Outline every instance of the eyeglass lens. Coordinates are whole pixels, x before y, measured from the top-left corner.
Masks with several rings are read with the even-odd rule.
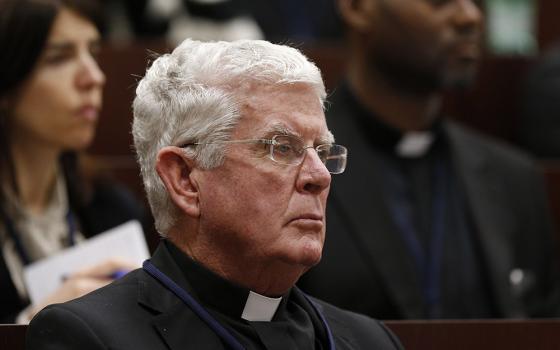
[[[296,137],[281,135],[273,136],[273,142],[271,149],[271,155],[272,159],[278,162],[286,164],[299,164],[303,160],[305,147],[303,141]],[[321,161],[324,163],[328,171],[334,174],[342,173],[345,169],[346,164],[347,152],[346,148],[342,146],[334,144],[324,144],[315,148]]]

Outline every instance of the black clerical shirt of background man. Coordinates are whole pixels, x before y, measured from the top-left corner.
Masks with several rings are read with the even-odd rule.
[[[481,53],[483,15],[478,2],[470,0],[338,0],[338,6],[347,30],[349,60],[347,80],[335,90],[327,114],[328,124],[340,143],[345,144],[352,153],[352,166],[341,176],[333,179],[327,211],[327,237],[322,262],[299,281],[302,289],[336,305],[383,319],[424,318],[540,317],[558,315],[558,276],[555,257],[552,224],[540,171],[528,156],[501,143],[478,134],[442,117],[440,107],[445,89],[468,85],[473,80]]]

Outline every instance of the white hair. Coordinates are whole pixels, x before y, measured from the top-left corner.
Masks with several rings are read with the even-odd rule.
[[[147,196],[155,221],[156,228],[160,234],[165,235],[175,222],[177,211],[155,169],[157,154],[164,146],[180,146],[196,142],[205,142],[229,139],[232,131],[241,117],[240,108],[241,97],[246,88],[253,84],[276,85],[302,83],[311,86],[323,105],[326,95],[324,86],[319,69],[296,49],[259,40],[243,40],[231,42],[203,42],[187,39],[170,54],[163,55],[154,61],[137,87],[133,107],[134,118],[132,128],[135,148]],[[186,148],[187,155],[193,158],[201,168],[209,169],[222,165],[224,154],[224,145],[213,144],[205,147]]]

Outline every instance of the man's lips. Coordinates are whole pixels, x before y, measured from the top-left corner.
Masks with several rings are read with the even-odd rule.
[[[315,214],[304,214],[296,217],[291,220],[290,220],[289,224],[291,224],[306,228],[322,228],[324,219],[323,215]]]
[[[323,219],[323,215],[310,213],[309,214],[305,214],[299,215],[293,219],[291,221],[303,219],[304,220],[313,220],[322,221]]]
[[[481,53],[480,42],[473,40],[465,40],[467,41],[462,41],[453,46],[453,50],[452,51],[454,55],[460,59],[469,60],[474,60],[478,59]]]

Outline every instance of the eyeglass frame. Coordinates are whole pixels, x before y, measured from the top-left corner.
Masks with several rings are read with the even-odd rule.
[[[276,142],[275,138],[280,137],[285,137],[299,139],[303,142],[299,137],[293,135],[275,134],[269,139],[252,139],[230,140],[207,142],[196,142],[184,144],[178,147],[183,148],[191,146],[219,144],[251,144],[249,143],[270,145],[269,159],[278,164],[290,165],[294,165],[294,166],[302,164],[305,158],[305,150],[311,148],[317,152],[321,151],[317,148],[324,146],[330,146],[328,147],[336,146],[341,147],[344,151],[344,153],[338,156],[343,156],[344,160],[344,165],[341,171],[333,172],[327,169],[332,174],[340,174],[345,171],[348,153],[348,149],[342,145],[331,143],[327,143],[314,146],[303,146],[301,150],[302,155],[299,162],[295,163],[290,163],[282,162],[274,158],[274,146],[278,145]],[[321,161],[323,162],[326,168],[326,162]]]

